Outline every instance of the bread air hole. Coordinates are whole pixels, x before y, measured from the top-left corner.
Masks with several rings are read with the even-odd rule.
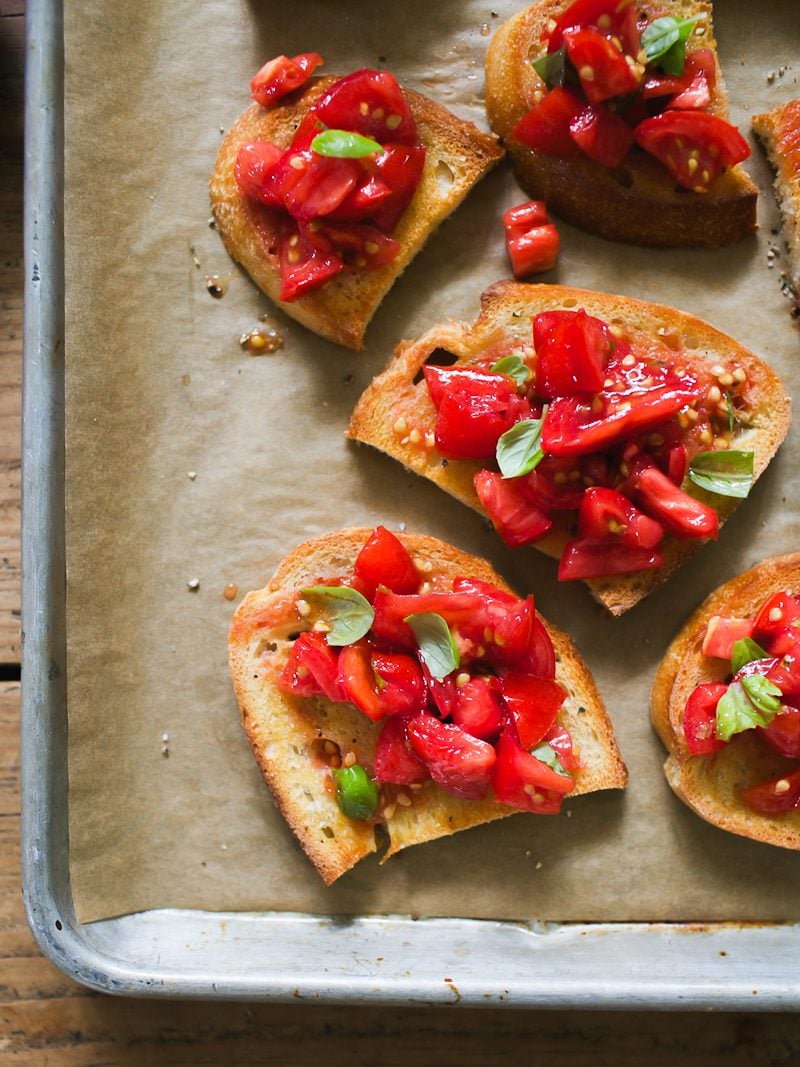
[[[447,197],[455,180],[453,172],[446,162],[439,160],[436,165],[435,172],[439,195],[443,198]]]
[[[458,361],[458,357],[452,353],[442,348],[435,348],[426,359],[424,364],[417,373],[413,380],[413,384],[417,384],[424,379],[424,366],[431,365],[445,367],[455,365]]]

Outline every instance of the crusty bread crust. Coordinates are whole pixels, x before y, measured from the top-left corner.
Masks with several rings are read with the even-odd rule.
[[[235,613],[230,630],[229,663],[244,727],[256,758],[277,805],[327,885],[377,848],[373,824],[352,821],[339,810],[326,766],[313,756],[322,740],[334,741],[342,751],[353,751],[361,764],[370,767],[379,727],[353,706],[320,698],[302,699],[283,694],[275,683],[289,652],[289,637],[305,627],[296,606],[300,588],[352,572],[353,562],[371,531],[365,528],[333,532],[301,545],[285,558],[266,588],[248,594]],[[581,766],[572,796],[601,789],[625,787],[628,778],[602,700],[585,663],[568,636],[545,621],[556,651],[558,680],[569,693],[559,718],[569,729]],[[383,860],[402,849],[516,813],[516,809],[497,804],[491,796],[477,802],[454,797],[429,782],[411,794],[413,804],[397,808],[382,824],[391,841]],[[435,591],[447,588],[454,577],[470,575],[509,591],[509,587],[485,560],[472,556],[429,536],[397,533],[416,561],[432,568],[426,577]]]
[[[401,243],[400,253],[393,263],[373,271],[341,273],[322,289],[289,303],[280,301],[281,282],[275,214],[240,194],[233,170],[240,146],[263,139],[287,148],[300,121],[313,104],[338,78],[330,76],[311,79],[304,89],[293,94],[268,110],[254,103],[235,122],[221,144],[210,184],[212,211],[229,254],[244,267],[258,286],[288,315],[328,340],[359,351],[367,325],[389,288],[440,223],[460,204],[470,190],[505,154],[494,136],[483,133],[473,124],[458,118],[442,106],[412,90],[403,90],[417,124],[420,140],[427,148],[424,171],[414,199],[391,235]]]
[[[583,156],[565,160],[530,149],[512,137],[513,127],[530,109],[545,84],[530,64],[543,51],[542,36],[551,18],[557,19],[572,0],[541,0],[503,24],[495,34],[486,58],[486,101],[490,124],[507,146],[515,176],[525,192],[533,198],[545,200],[552,211],[581,228],[613,240],[664,247],[716,247],[733,243],[756,229],[757,189],[739,164],[727,170],[704,195],[679,188],[656,160],[638,149],[614,172]],[[716,49],[711,18],[711,5],[703,0],[664,0],[638,5],[652,15],[672,14],[680,18],[699,16],[703,34],[693,36],[688,46]],[[721,72],[717,61],[717,82],[708,111],[727,121],[728,109]]]
[[[620,296],[554,285],[534,285],[504,281],[491,286],[481,296],[481,313],[473,325],[453,322],[435,326],[418,340],[401,342],[389,367],[372,382],[358,402],[346,435],[382,450],[485,516],[472,481],[482,463],[474,461],[443,461],[434,448],[424,448],[425,436],[433,433],[437,413],[420,372],[429,356],[439,348],[468,361],[507,337],[522,345],[531,344],[531,316],[554,308],[585,308],[588,313],[620,327],[628,338],[649,345],[655,338],[683,351],[689,359],[716,362],[734,361],[747,372],[752,400],[752,424],[738,433],[736,447],[755,452],[754,476],[759,477],[785,437],[790,423],[790,400],[778,375],[753,353],[698,318],[664,306]],[[701,546],[697,540],[680,541],[669,537],[664,541],[664,566],[660,569],[587,582],[594,596],[615,616],[624,613],[659,585]],[[693,486],[693,493],[715,508],[723,524],[740,501],[705,493]],[[567,538],[565,530],[538,542],[536,547],[558,557]]]
[[[753,116],[752,127],[763,143],[775,171],[775,191],[782,215],[784,234],[789,253],[789,276],[796,299],[800,304],[800,97],[763,114]]]
[[[723,661],[703,656],[701,646],[709,618],[718,614],[750,618],[771,594],[780,590],[800,593],[800,552],[781,557],[768,559],[721,586],[706,599],[684,625],[671,644],[657,671],[651,694],[651,713],[653,725],[670,754],[664,766],[669,783],[678,796],[701,817],[727,831],[759,841],[791,849],[800,849],[800,811],[772,817],[754,812],[741,801],[738,790],[796,768],[750,733],[737,736],[720,752],[711,756],[690,756],[681,724],[686,702],[696,686],[704,682],[725,680],[727,668]]]

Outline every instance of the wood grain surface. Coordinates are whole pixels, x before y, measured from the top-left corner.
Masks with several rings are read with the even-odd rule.
[[[708,1067],[744,1064],[800,1064],[800,1018],[796,1015],[545,1012],[432,1008],[356,1008],[230,1003],[153,1002],[103,996],[88,991],[62,975],[41,956],[26,926],[19,885],[19,759],[17,730],[19,706],[19,443],[23,268],[22,263],[22,80],[24,53],[22,0],[0,0],[0,379],[0,1065],[15,1063],[40,1067],[111,1067],[133,1065],[327,1065],[467,1065],[568,1063],[573,1067]]]

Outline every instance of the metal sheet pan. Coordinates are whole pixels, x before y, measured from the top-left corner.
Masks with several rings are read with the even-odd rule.
[[[152,996],[482,1005],[532,1008],[794,1010],[800,1007],[800,985],[796,965],[800,936],[799,925],[539,924],[394,916],[344,919],[293,914],[230,914],[189,911],[151,911],[86,925],[77,923],[71,901],[68,864],[64,518],[63,281],[63,49],[61,5],[55,0],[31,0],[27,8],[28,30],[25,239],[26,307],[23,407],[23,669],[22,734],[23,880],[29,922],[43,952],[65,973],[91,987],[116,994]]]

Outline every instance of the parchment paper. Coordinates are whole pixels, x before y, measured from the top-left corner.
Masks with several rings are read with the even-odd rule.
[[[473,319],[483,287],[508,274],[499,214],[524,199],[505,167],[491,175],[443,227],[390,293],[369,331],[367,351],[355,355],[322,341],[283,317],[230,262],[208,220],[207,181],[223,131],[248,103],[248,78],[271,55],[319,49],[332,73],[380,64],[482,125],[483,58],[491,32],[516,4],[418,0],[376,7],[374,0],[302,3],[69,0],[66,5],[69,758],[72,885],[79,917],[85,921],[145,908],[286,909],[322,913],[401,913],[565,920],[776,920],[800,917],[800,856],[727,835],[701,822],[672,795],[661,772],[663,753],[649,726],[649,689],[656,664],[683,619],[713,587],[767,555],[797,548],[798,447],[795,433],[715,546],[707,546],[671,581],[622,620],[609,620],[582,586],[558,586],[553,562],[534,551],[507,552],[481,519],[387,458],[344,442],[343,431],[355,400],[398,343],[448,316]],[[630,789],[571,800],[559,818],[518,816],[411,850],[381,867],[372,859],[326,890],[279,817],[244,740],[226,669],[226,632],[235,605],[222,594],[231,582],[243,593],[264,584],[281,557],[302,540],[331,528],[380,522],[436,535],[490,558],[521,592],[534,591],[541,612],[573,635],[598,679],[631,774]],[[559,224],[564,251],[552,280],[662,301],[699,314],[769,359],[795,394],[800,376],[799,334],[779,285],[782,252],[768,270],[768,248],[781,248],[769,172],[758,149],[748,167],[762,189],[760,236],[719,251],[651,251],[608,243]],[[719,0],[716,22],[736,122],[747,131],[750,115],[796,95],[800,31],[794,0],[752,6],[747,0]],[[237,338],[266,315],[286,339],[278,353],[256,358],[241,350]],[[204,281],[213,274],[230,283],[222,300],[212,299]]]

